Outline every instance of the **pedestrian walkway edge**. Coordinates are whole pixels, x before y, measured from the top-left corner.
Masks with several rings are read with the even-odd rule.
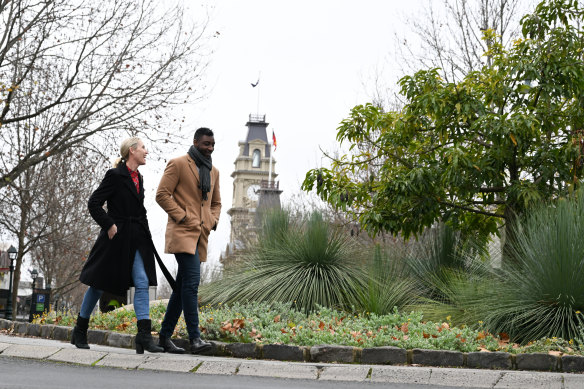
[[[395,347],[358,348],[357,347],[332,345],[298,346],[278,344],[238,343],[226,343],[218,341],[210,341],[212,348],[203,355],[212,356],[227,356],[241,358],[264,359],[286,361],[366,364],[432,366],[443,367],[460,367],[486,369],[544,371],[555,372],[584,373],[584,356],[572,355],[554,355],[546,353],[514,354],[503,352],[465,352],[446,350],[433,350],[417,349],[407,350]],[[68,327],[48,324],[44,325],[0,319],[0,329],[12,334],[66,341],[70,339],[72,328]],[[123,348],[135,348],[134,335],[102,330],[88,330],[88,343]],[[178,346],[188,349],[190,343],[185,339],[172,339]]]

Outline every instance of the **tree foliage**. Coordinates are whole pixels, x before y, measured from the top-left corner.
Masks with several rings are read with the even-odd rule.
[[[419,14],[407,22],[413,34],[419,41],[420,45],[414,44],[401,36],[399,45],[401,62],[405,63],[408,68],[417,70],[423,68],[440,68],[440,75],[448,81],[459,80],[470,72],[479,70],[489,62],[489,58],[483,55],[489,48],[490,40],[483,39],[482,32],[490,29],[495,32],[497,42],[507,48],[520,34],[518,23],[527,5],[535,6],[537,1],[531,0],[442,0],[440,1],[429,1],[421,18]]]
[[[54,302],[60,301],[65,306],[80,305],[86,288],[78,282],[80,272],[99,232],[99,228],[87,210],[87,199],[99,184],[103,171],[107,169],[107,165],[100,157],[85,150],[76,150],[70,159],[61,154],[49,162],[35,166],[32,170],[37,170],[41,180],[37,196],[33,205],[41,214],[27,226],[30,236],[37,238],[30,247],[30,254],[32,265],[44,276],[46,284],[51,286],[51,297]],[[79,162],[82,158],[87,168],[80,169],[77,163],[70,163],[72,159]]]
[[[102,1],[98,3],[89,1],[22,0],[0,2],[0,189],[9,184],[28,168],[89,139],[96,144],[96,136],[110,134],[116,130],[144,134],[167,140],[173,136],[167,127],[180,128],[171,120],[176,118],[170,108],[194,98],[194,81],[199,78],[204,67],[205,48],[201,45],[205,42],[204,17],[201,27],[185,20],[182,7],[151,1]],[[29,142],[30,146],[25,154],[15,147],[19,141]]]
[[[492,41],[483,39],[482,31],[491,29],[495,32],[497,42],[508,48],[520,35],[519,21],[522,15],[533,10],[537,4],[537,0],[425,0],[423,9],[404,17],[403,27],[398,29],[395,35],[396,41],[388,60],[394,68],[400,69],[400,74],[412,74],[421,69],[439,68],[439,75],[448,82],[458,81],[470,72],[479,70],[485,65],[490,65],[490,58],[484,55]],[[371,103],[392,110],[400,109],[404,103],[397,94],[393,73],[386,74],[390,68],[381,65],[372,76],[368,82]]]
[[[75,298],[83,297],[79,290],[78,276],[97,233],[95,224],[87,210],[87,198],[97,186],[102,175],[98,166],[106,167],[104,161],[98,156],[84,149],[70,150],[71,155],[67,156],[62,154],[33,166],[24,171],[14,182],[0,190],[0,231],[16,238],[18,252],[15,264],[14,279],[14,289],[17,290],[21,280],[24,258],[29,257],[31,266],[38,269],[52,289],[52,300],[80,304]],[[13,294],[13,306],[16,306],[16,294]]]
[[[537,201],[561,197],[580,184],[584,157],[584,93],[583,32],[578,23],[582,18],[582,10],[576,1],[550,0],[541,2],[532,13],[521,18],[522,38],[516,40],[511,48],[506,49],[499,43],[493,30],[486,30],[483,38],[491,43],[486,54],[491,58],[491,65],[469,73],[458,82],[446,82],[435,68],[421,71],[401,79],[399,84],[406,103],[402,110],[387,112],[373,104],[357,105],[338,128],[337,141],[350,143],[349,153],[331,161],[331,167],[314,169],[307,173],[303,186],[307,191],[315,188],[321,198],[334,206],[351,212],[365,229],[374,234],[384,230],[409,237],[440,220],[456,229],[485,238],[505,223],[507,239],[511,239],[516,218]],[[374,147],[360,148],[364,142]]]

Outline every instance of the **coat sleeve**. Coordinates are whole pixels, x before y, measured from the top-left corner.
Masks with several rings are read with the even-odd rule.
[[[217,176],[214,184],[213,191],[213,195],[211,199],[211,214],[215,217],[215,222],[213,230],[216,230],[218,223],[220,215],[221,208],[220,185],[219,172],[217,172]]]
[[[186,211],[181,208],[176,202],[172,196],[179,181],[180,174],[179,169],[174,160],[170,160],[167,165],[164,172],[156,192],[156,201],[163,209],[175,222],[180,223],[186,215]]]
[[[115,190],[114,176],[112,168],[106,172],[107,173],[97,189],[92,193],[88,201],[88,208],[91,215],[101,228],[107,231],[115,222],[105,211],[103,208],[104,203],[108,200]]]

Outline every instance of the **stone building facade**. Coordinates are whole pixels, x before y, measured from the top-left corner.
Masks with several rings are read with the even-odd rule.
[[[278,183],[274,180],[277,176],[275,170],[276,162],[273,158],[270,162],[272,146],[268,140],[267,130],[268,124],[265,119],[265,115],[250,115],[247,124],[247,135],[245,140],[239,142],[239,154],[234,162],[233,181],[233,191],[232,206],[227,212],[231,219],[231,226],[230,241],[227,247],[225,255],[221,257],[221,262],[225,265],[232,261],[236,251],[244,250],[247,245],[255,240],[257,236],[257,213],[258,207],[261,203],[260,196],[272,187],[277,189]]]

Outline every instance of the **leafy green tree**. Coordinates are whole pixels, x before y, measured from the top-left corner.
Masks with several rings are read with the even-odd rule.
[[[505,254],[510,254],[516,220],[535,202],[557,198],[570,192],[581,182],[584,148],[584,91],[583,32],[578,23],[582,17],[582,8],[573,0],[548,0],[540,3],[532,13],[521,19],[522,35],[509,50],[502,47],[492,30],[484,31],[484,39],[491,43],[486,54],[492,60],[479,71],[470,72],[458,82],[446,82],[439,75],[439,69],[424,70],[400,80],[401,94],[406,102],[402,110],[389,112],[370,104],[356,106],[338,128],[337,141],[350,143],[348,154],[332,159],[330,168],[313,169],[307,173],[302,189],[308,191],[314,188],[322,199],[338,208],[348,210],[359,220],[361,226],[373,234],[384,231],[409,237],[440,220],[466,234],[477,234],[484,239],[505,225]],[[361,147],[366,143],[374,147]]]

